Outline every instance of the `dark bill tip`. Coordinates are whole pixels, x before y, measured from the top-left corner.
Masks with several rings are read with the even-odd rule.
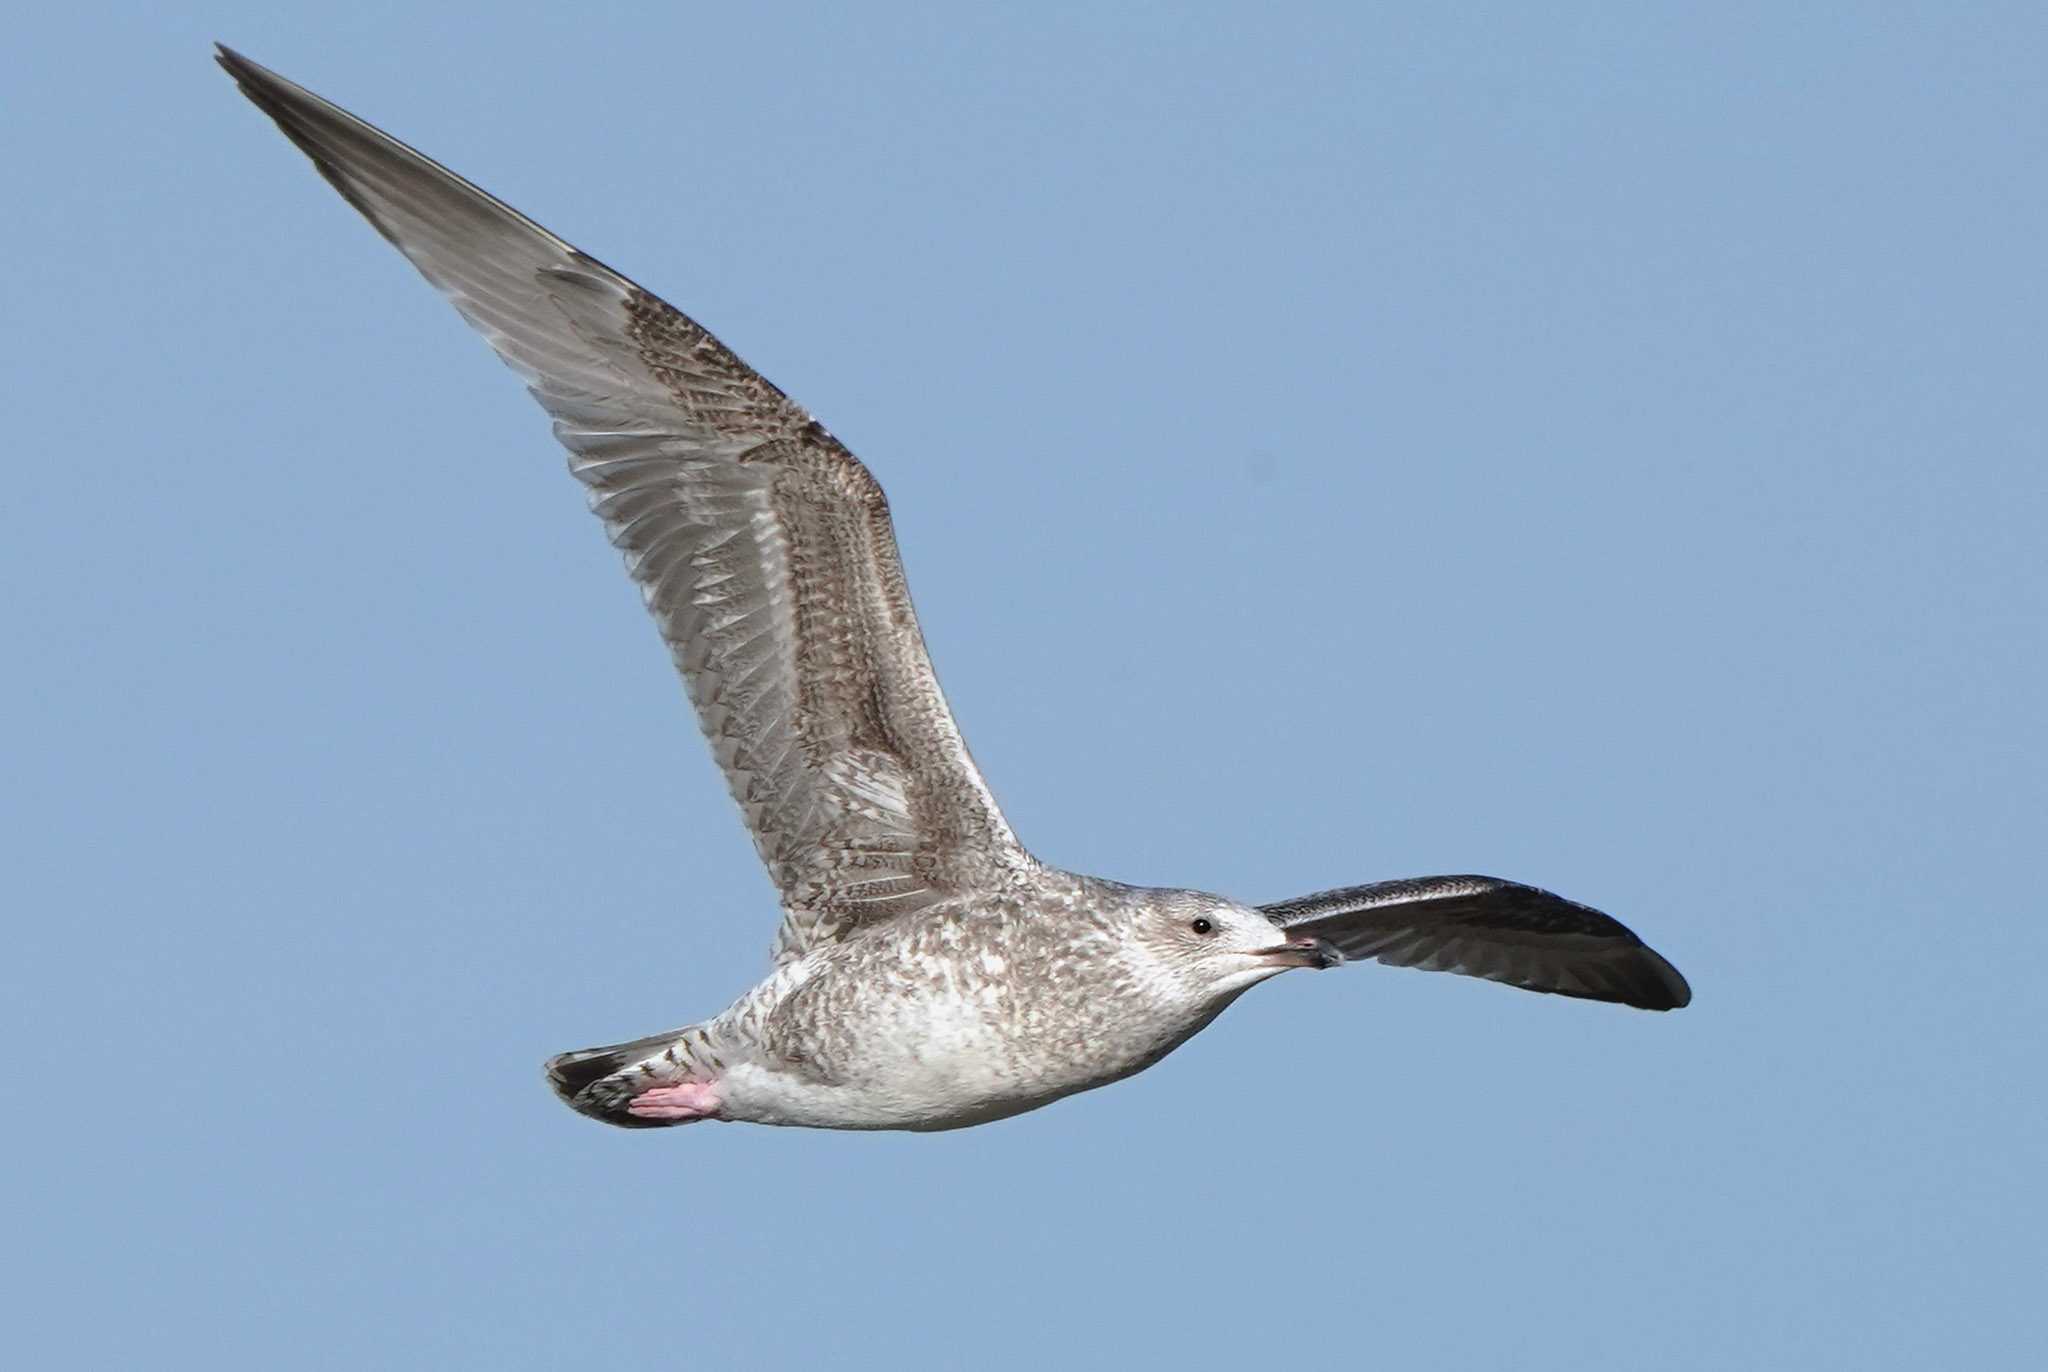
[[[1286,943],[1263,954],[1266,958],[1286,965],[1324,970],[1341,965],[1345,958],[1340,950],[1328,940],[1320,937],[1304,935],[1290,939]]]

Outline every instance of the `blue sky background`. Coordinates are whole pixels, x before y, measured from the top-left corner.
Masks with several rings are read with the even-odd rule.
[[[0,60],[9,196],[0,358],[13,400],[0,561],[8,943],[0,1021],[12,1046],[10,1341],[24,1367],[749,1366],[2023,1367],[2043,1347],[2044,772],[2048,22],[2038,5],[776,7],[208,3],[16,15]],[[774,903],[634,595],[518,383],[207,61],[216,36],[392,129],[698,316],[845,437],[888,486],[930,644],[965,730],[1020,836],[1062,866],[1267,900],[1366,878],[1476,869],[1543,884],[1617,913],[1690,975],[1695,1006],[1662,1018],[1373,966],[1268,985],[1151,1073],[1014,1120],[949,1136],[843,1135],[721,1126],[626,1135],[570,1116],[539,1083],[543,1055],[701,1018],[763,970]]]

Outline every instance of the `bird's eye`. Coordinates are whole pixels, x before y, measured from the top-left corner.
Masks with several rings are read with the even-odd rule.
[[[1190,923],[1191,930],[1199,935],[1208,935],[1214,932],[1214,926],[1208,918],[1197,918]]]

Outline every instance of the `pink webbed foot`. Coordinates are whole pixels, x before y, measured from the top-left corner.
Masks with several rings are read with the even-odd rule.
[[[627,1105],[628,1113],[638,1118],[666,1122],[679,1122],[716,1117],[722,1102],[711,1083],[688,1082],[676,1085],[652,1088],[632,1098]]]

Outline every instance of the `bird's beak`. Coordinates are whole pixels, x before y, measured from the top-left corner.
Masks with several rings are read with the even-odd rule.
[[[1261,959],[1288,967],[1306,967],[1320,970],[1336,967],[1344,960],[1341,952],[1326,939],[1305,935],[1290,939],[1284,943],[1257,954]]]

